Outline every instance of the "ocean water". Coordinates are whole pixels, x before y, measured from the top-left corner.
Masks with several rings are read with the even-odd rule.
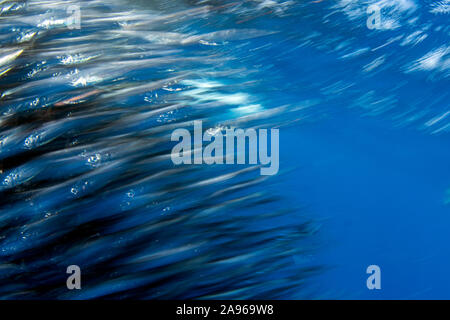
[[[448,231],[450,207],[450,45],[450,2],[409,0],[355,1],[115,1],[2,1],[0,74],[1,148],[2,173],[0,220],[0,294],[2,298],[284,298],[387,299],[448,298],[450,256]],[[213,129],[227,126],[280,128],[280,171],[275,177],[261,177],[252,166],[174,166],[170,161],[170,133],[177,127],[189,127],[197,118]],[[67,291],[65,267],[79,264],[83,275],[83,290]],[[367,290],[367,266],[378,265],[381,270],[381,290]],[[375,28],[367,23],[374,17],[368,7],[381,10]],[[73,24],[79,11],[79,27]]]

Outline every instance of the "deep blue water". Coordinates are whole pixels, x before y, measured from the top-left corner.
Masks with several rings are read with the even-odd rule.
[[[435,3],[404,1],[383,1],[382,22],[392,19],[399,25],[394,29],[369,31],[365,25],[367,2],[342,1],[334,8],[327,2],[299,7],[294,17],[287,18],[288,24],[276,21],[272,27],[283,31],[265,50],[270,58],[263,58],[267,68],[262,75],[274,90],[265,99],[273,103],[312,104],[304,113],[305,120],[281,131],[281,167],[289,171],[279,186],[294,204],[303,207],[322,224],[321,235],[325,241],[317,260],[332,268],[319,280],[321,291],[340,298],[389,299],[449,298],[448,291],[450,280],[446,273],[450,266],[448,190],[450,182],[449,91],[449,26],[448,3],[441,2],[441,13],[432,13]],[[366,267],[372,264],[379,265],[382,271],[382,291],[366,289]],[[242,55],[252,61],[255,57],[246,52]]]
[[[406,73],[400,70],[423,52],[443,45],[448,60],[448,15],[429,16],[427,3],[416,2],[418,19],[430,29],[440,24],[447,33],[442,35],[431,32],[421,44],[407,46],[397,45],[412,28],[403,26],[394,31],[386,30],[373,35],[361,29],[354,33],[353,51],[360,46],[370,48],[367,52],[348,61],[336,61],[333,52],[313,54],[314,50],[302,49],[298,59],[285,68],[304,80],[302,70],[312,70],[304,75],[310,80],[308,88],[314,88],[316,84],[340,83],[342,87],[352,86],[325,96],[322,105],[323,119],[290,128],[285,134],[282,146],[285,162],[298,167],[286,182],[286,189],[294,203],[303,198],[302,204],[322,221],[322,235],[327,241],[320,259],[334,267],[321,278],[321,287],[342,298],[387,299],[449,299],[448,290],[450,280],[446,273],[450,265],[450,254],[447,244],[449,240],[448,226],[449,222],[448,189],[450,178],[450,142],[448,134],[449,77],[448,66],[438,72],[433,68],[416,73]],[[382,271],[382,291],[366,289],[366,267],[372,264],[379,265]],[[386,57],[377,74],[368,75],[361,72],[361,65],[381,54]],[[438,133],[430,131],[426,124],[430,116],[420,116],[421,112],[436,112],[444,116],[441,124],[444,129]],[[368,91],[376,94],[381,111],[370,114],[374,105],[368,97]],[[399,34],[400,39],[374,52],[373,48],[379,47]],[[353,107],[362,94],[364,97],[357,108]],[[396,115],[409,111],[409,115]],[[311,63],[304,66],[304,60]],[[329,35],[324,35],[324,43]],[[330,32],[335,37],[337,32]]]
[[[306,199],[304,205],[322,221],[322,236],[326,239],[320,259],[333,267],[322,279],[321,287],[343,298],[386,299],[439,299],[448,298],[449,279],[446,275],[450,261],[450,254],[448,246],[448,205],[444,205],[445,191],[448,186],[450,153],[445,147],[449,142],[443,137],[431,137],[410,129],[393,128],[381,120],[362,119],[350,113],[339,117],[340,121],[326,120],[321,123],[293,129],[284,137],[285,144],[295,139],[296,147],[293,152],[299,167],[286,187],[294,202],[300,195]],[[382,291],[369,291],[366,287],[366,267],[372,264],[379,265],[382,271]]]

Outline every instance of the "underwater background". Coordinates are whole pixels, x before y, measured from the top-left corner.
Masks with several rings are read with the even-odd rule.
[[[5,299],[206,299],[449,299],[450,181],[450,1],[386,0],[377,1],[327,0],[305,1],[92,1],[1,1],[0,22],[0,162],[0,298]],[[177,128],[191,128],[193,120],[203,120],[205,128],[280,128],[280,172],[274,177],[259,176],[259,168],[247,165],[175,166],[170,160],[170,133]],[[66,290],[66,267],[75,264],[82,270],[82,290]],[[367,290],[368,265],[381,267],[381,290]],[[373,5],[381,10],[377,26],[369,25]]]

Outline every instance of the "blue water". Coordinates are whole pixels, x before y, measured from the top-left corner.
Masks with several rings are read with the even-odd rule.
[[[68,298],[236,298],[449,299],[450,269],[449,229],[450,223],[450,4],[448,0],[324,1],[163,1],[110,1],[101,4],[91,1],[73,2],[81,9],[81,29],[68,29],[64,21],[67,3],[54,5],[32,1],[3,6],[5,18],[0,21],[1,37],[1,122],[2,200],[0,209],[2,298]],[[164,156],[171,150],[168,138],[172,129],[194,119],[203,119],[210,127],[224,125],[280,127],[280,173],[264,182],[252,171],[241,172],[242,167],[175,168]],[[87,274],[85,291],[67,293],[63,288],[66,264],[80,264]],[[365,269],[372,263],[381,267],[381,290],[367,290]],[[381,9],[379,29],[368,29],[366,8],[373,3]],[[211,182],[210,177],[239,171],[237,178]],[[324,267],[319,272],[304,266]],[[260,215],[276,211],[275,217]]]
[[[293,202],[303,199],[302,203],[322,221],[322,234],[327,243],[319,259],[332,267],[321,280],[321,288],[341,298],[384,299],[448,299],[449,278],[446,273],[450,265],[450,253],[447,245],[449,238],[448,227],[449,221],[448,190],[450,178],[450,143],[448,132],[449,80],[448,66],[439,72],[434,67],[417,73],[404,73],[401,68],[432,47],[443,45],[448,59],[448,16],[429,16],[427,3],[416,3],[419,12],[414,13],[434,26],[442,24],[444,35],[431,32],[422,43],[410,47],[395,44],[401,42],[408,27],[400,27],[396,31],[387,30],[374,35],[362,28],[354,36],[354,45],[369,48],[367,52],[346,62],[334,60],[333,53],[321,53],[312,57],[309,48],[301,58],[312,62],[306,66],[299,60],[286,69],[298,71],[293,73],[303,78],[302,68],[315,73],[306,72],[306,78],[312,78],[309,89],[318,83],[342,82],[341,87],[351,86],[344,90],[337,89],[337,95],[325,97],[322,119],[291,128],[285,133],[283,142],[286,164],[299,167],[286,183],[286,189]],[[379,55],[372,49],[381,46],[397,35],[401,38],[378,50],[387,56],[378,73],[368,76],[361,72],[360,66]],[[370,291],[366,287],[366,267],[372,264],[379,265],[382,271],[382,289]],[[443,115],[442,131],[432,133],[425,123],[430,116],[422,116],[421,112],[436,112]],[[367,97],[367,92],[376,92],[381,110],[373,112],[371,99],[363,99],[358,108],[352,107],[361,95]],[[396,116],[403,111],[410,114]]]
[[[265,97],[271,103],[307,104],[303,119],[281,132],[281,168],[287,169],[288,178],[281,178],[280,187],[293,204],[303,207],[322,224],[323,250],[316,259],[331,268],[319,280],[320,291],[338,298],[387,299],[447,299],[450,280],[446,273],[450,266],[448,194],[450,179],[449,95],[450,91],[448,3],[441,2],[438,13],[434,2],[386,1],[382,11],[382,21],[394,20],[399,26],[391,29],[370,30],[365,27],[365,2],[343,1],[334,3],[335,8],[328,2],[298,6],[295,16],[266,23],[269,19],[263,19],[265,26],[283,31],[273,36],[266,47],[267,40],[261,41],[262,50],[266,52],[264,80],[273,91]],[[382,271],[382,291],[366,289],[366,267],[372,264],[379,265]],[[245,50],[242,61],[250,63],[256,58]]]
[[[430,137],[409,129],[392,128],[380,120],[358,118],[351,113],[340,117],[339,126],[335,119],[290,130],[285,137],[285,144],[296,139],[296,146],[293,152],[298,166],[294,180],[285,183],[292,199],[297,199],[300,195],[306,199],[304,205],[322,221],[322,235],[326,239],[320,259],[332,267],[321,280],[323,289],[328,289],[340,298],[389,299],[437,299],[448,298],[449,279],[446,274],[450,261],[450,250],[446,244],[448,240],[448,208],[443,201],[450,176],[449,166],[450,152],[445,147],[448,141],[442,137]],[[369,291],[366,287],[366,267],[373,264],[379,265],[382,271],[382,290]]]

